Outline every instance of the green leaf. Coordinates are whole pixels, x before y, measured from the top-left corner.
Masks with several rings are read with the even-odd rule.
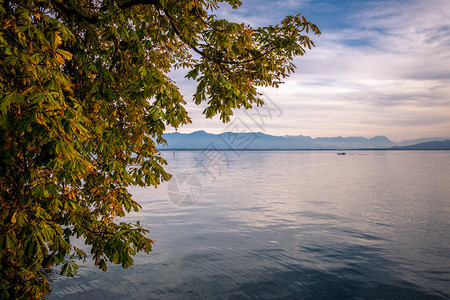
[[[9,109],[9,108],[11,104],[12,98],[13,100],[14,95],[13,93],[9,93],[5,95],[1,101],[0,106],[0,110],[3,115],[5,115]]]

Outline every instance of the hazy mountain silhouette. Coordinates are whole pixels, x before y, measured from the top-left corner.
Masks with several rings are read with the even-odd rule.
[[[395,143],[384,136],[377,136],[369,139],[362,137],[348,137],[346,138],[338,136],[340,137],[326,138],[319,138],[313,139],[321,144],[325,148],[342,149],[346,149],[353,148],[351,149],[368,148],[385,148],[393,146],[397,144]]]
[[[397,146],[405,146],[416,145],[422,143],[428,142],[441,141],[448,140],[448,138],[436,137],[432,138],[425,138],[409,140],[405,140],[401,142],[398,143]]]
[[[316,143],[309,137],[304,138],[273,136],[262,133],[239,133],[227,132],[220,134],[210,134],[204,131],[197,131],[189,134],[173,133],[164,134],[164,138],[167,140],[168,146],[162,148],[173,149],[203,149],[208,147],[218,149],[300,149],[317,149],[322,148],[320,144]]]
[[[450,150],[450,140],[445,140],[443,141],[437,141],[425,142],[413,145],[405,146],[397,146],[390,149],[407,150]]]
[[[159,145],[159,149],[203,149],[207,148],[218,149],[358,149],[391,148],[397,146],[410,146],[410,142],[414,142],[414,140],[396,143],[383,136],[377,136],[372,138],[356,137],[326,137],[314,138],[307,136],[300,135],[296,136],[289,135],[283,136],[274,136],[258,132],[241,133],[227,132],[220,134],[211,134],[204,131],[198,131],[188,134],[184,134],[176,132],[164,134],[164,138],[167,140],[168,146]]]

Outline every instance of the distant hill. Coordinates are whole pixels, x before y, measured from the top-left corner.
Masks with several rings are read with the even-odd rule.
[[[168,146],[163,148],[174,149],[203,149],[208,147],[212,147],[216,149],[295,149],[300,147],[306,149],[315,149],[320,148],[319,144],[313,142],[311,138],[299,139],[288,137],[273,136],[262,133],[238,133],[228,132],[216,135],[217,134],[210,134],[204,131],[199,131],[188,134],[172,133],[164,134],[164,138],[167,140]]]
[[[405,146],[399,146],[393,147],[390,149],[399,150],[450,150],[450,140],[445,140],[443,141],[437,141],[425,142],[413,145]]]
[[[397,146],[405,146],[416,145],[421,143],[439,141],[444,141],[448,139],[449,138],[436,137],[432,137],[434,138],[425,138],[409,140],[405,140],[398,143],[397,142]]]
[[[377,136],[372,138],[356,137],[329,137],[313,138],[301,135],[295,136],[274,136],[265,134],[260,132],[256,133],[241,133],[227,132],[220,134],[211,134],[204,131],[197,131],[189,134],[173,133],[164,134],[164,138],[167,140],[168,146],[158,145],[162,149],[203,149],[209,147],[216,149],[286,149],[360,149],[389,148],[398,145],[384,136]]]
[[[345,137],[323,138],[319,138],[313,139],[321,144],[324,148],[343,149],[378,148],[385,148],[394,146],[396,144],[384,136],[377,136],[369,139],[362,137],[351,137],[343,138]]]

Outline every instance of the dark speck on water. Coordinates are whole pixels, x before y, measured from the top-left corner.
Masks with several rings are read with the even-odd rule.
[[[78,275],[74,278],[64,278],[57,275],[51,275],[53,291],[51,299],[326,299],[450,299],[450,151],[348,151],[346,157],[336,157],[336,151],[248,151],[239,153],[227,152],[227,160],[203,161],[203,168],[198,165],[200,151],[181,151],[176,153],[165,152],[169,170],[178,178],[175,184],[164,183],[157,189],[134,188],[130,190],[143,207],[139,213],[129,215],[125,220],[132,222],[140,220],[142,225],[151,230],[150,237],[155,240],[153,254],[135,256],[135,265],[126,270],[111,265],[106,273],[100,271],[90,263],[81,264]],[[196,178],[195,194],[189,188],[189,180]],[[183,193],[174,205],[169,196]],[[192,201],[178,201],[196,195]]]

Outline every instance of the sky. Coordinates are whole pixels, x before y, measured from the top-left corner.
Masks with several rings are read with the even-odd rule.
[[[193,122],[177,130],[184,133],[202,130],[212,133],[231,131],[252,131],[275,135],[304,135],[313,137],[356,136],[370,137],[383,135],[397,142],[408,139],[431,137],[450,137],[450,0],[405,0],[401,1],[379,0],[271,0],[243,0],[243,5],[236,10],[230,8],[228,4],[221,4],[221,8],[215,14],[222,18],[241,23],[246,23],[256,27],[279,23],[286,16],[301,13],[310,21],[319,26],[323,34],[313,37],[316,47],[294,60],[297,70],[278,88],[259,88],[266,103],[265,107],[250,111],[236,110],[231,123],[223,124],[218,117],[207,119],[201,113],[206,106],[193,104],[192,95],[196,87],[195,81],[184,79],[186,70],[177,70],[171,74],[188,102],[186,107]]]

